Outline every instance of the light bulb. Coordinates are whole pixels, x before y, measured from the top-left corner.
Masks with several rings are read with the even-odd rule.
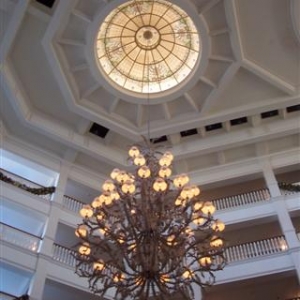
[[[138,175],[142,178],[148,178],[151,174],[151,172],[148,166],[145,165],[141,167],[138,170]]]
[[[163,178],[167,178],[171,176],[172,172],[170,168],[163,166],[165,167],[161,167],[161,169],[159,171],[159,176]]]
[[[134,158],[134,164],[138,166],[142,166],[145,165],[146,161],[146,160],[142,154],[140,154]]]
[[[179,206],[183,205],[185,200],[183,198],[179,197],[175,200],[175,205],[178,206]]]
[[[120,196],[117,191],[113,191],[112,193],[111,191],[111,196],[113,200],[119,200],[120,198]]]
[[[162,192],[166,190],[167,188],[167,183],[163,180],[165,179],[159,178],[155,179],[155,180],[153,184],[153,189],[157,192]]]
[[[207,203],[206,201],[201,209],[202,212],[207,215],[209,214],[211,215],[215,212],[216,208],[215,207],[212,203],[213,202],[207,201]]]
[[[115,180],[120,171],[120,170],[116,168],[114,169],[113,170],[110,175],[110,177],[114,180]]]
[[[89,244],[87,243],[85,243],[81,245],[78,250],[80,254],[85,255],[86,255],[86,256],[90,254],[91,250]]]
[[[102,187],[103,191],[110,192],[114,190],[115,190],[115,186],[113,182],[111,180],[107,180],[103,183]]]
[[[203,207],[203,202],[196,202],[194,205],[194,210],[197,211]]]
[[[134,146],[132,146],[129,151],[128,153],[130,157],[134,158],[138,156],[140,153],[140,149],[139,151],[138,147]]]
[[[129,179],[129,175],[124,171],[119,171],[117,175],[116,176],[116,180],[120,183],[122,184],[123,183]]]
[[[101,206],[102,206],[103,202],[101,198],[100,197],[96,197],[95,199],[94,197],[93,203],[92,201],[91,205],[93,208],[97,208]]]
[[[93,263],[93,269],[96,271],[101,271],[103,270],[105,266],[104,262],[100,260],[101,261],[98,261]]]
[[[210,242],[210,246],[212,247],[219,248],[217,247],[222,247],[223,245],[223,240],[220,238],[215,236],[213,237],[212,238]]]
[[[135,191],[135,186],[132,182],[132,181],[129,180],[127,181],[123,184],[121,188],[124,193],[127,194],[133,194]]]
[[[101,203],[105,203],[105,205],[109,205],[111,204],[113,199],[112,198],[110,193],[108,192],[104,192],[99,198],[101,199],[99,200],[103,202]]]
[[[213,230],[217,232],[221,232],[225,229],[225,225],[222,221],[218,220],[217,220],[211,225],[213,226],[211,226]]]
[[[186,270],[182,275],[183,278],[186,279],[190,279],[192,276],[192,274],[190,270]]]
[[[82,237],[86,237],[87,235],[88,229],[86,225],[82,224],[80,225],[79,225],[77,229],[75,231],[75,235],[80,238]]]
[[[199,264],[203,267],[209,267],[211,265],[212,261],[210,257],[201,257],[199,260]]]
[[[83,205],[83,206],[80,211],[80,215],[84,218],[89,218],[93,215],[93,211],[90,205]]]
[[[194,196],[193,192],[193,188],[190,186],[185,186],[182,190],[180,194],[181,197],[186,200],[192,199]]]
[[[197,225],[203,225],[205,223],[206,219],[201,217],[196,217],[198,218],[193,219],[193,223]]]
[[[174,186],[178,188],[181,188],[182,187],[189,182],[189,178],[186,174],[183,174],[176,176],[173,181]]]

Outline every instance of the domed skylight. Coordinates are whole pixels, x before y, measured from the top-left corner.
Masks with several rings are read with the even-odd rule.
[[[168,90],[176,86],[185,80],[195,67],[201,52],[199,35],[197,31],[196,27],[190,17],[182,9],[168,1],[160,0],[135,0],[126,2],[115,9],[106,17],[99,30],[96,43],[96,51],[100,68],[107,77],[119,86],[128,91],[140,93],[156,93]]]

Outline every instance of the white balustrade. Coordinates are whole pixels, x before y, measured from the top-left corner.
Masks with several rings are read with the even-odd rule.
[[[29,250],[33,252],[38,252],[41,239],[39,237],[35,236],[23,231],[7,225],[6,224],[0,223],[0,232],[1,240],[18,246]]]
[[[227,262],[229,263],[246,259],[250,259],[262,256],[283,252],[287,250],[288,248],[285,238],[282,236],[278,237],[275,237],[263,240],[256,241],[242,244],[229,247],[225,250],[225,257],[227,258]]]
[[[254,191],[242,194],[231,196],[226,197],[213,200],[212,201],[215,206],[217,210],[221,210],[228,209],[236,207],[241,206],[252,204],[263,201],[270,200],[270,195],[268,189],[263,189],[255,191]]]
[[[63,206],[69,210],[73,211],[74,212],[79,213],[80,210],[84,204],[80,201],[76,199],[66,195],[64,195],[63,200]]]
[[[60,262],[68,265],[72,267],[75,267],[76,263],[75,256],[74,258],[75,252],[75,251],[57,244],[54,244],[53,255],[53,259]]]

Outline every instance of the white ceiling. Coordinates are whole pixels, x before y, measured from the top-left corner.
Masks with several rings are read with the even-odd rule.
[[[1,116],[6,133],[79,165],[106,173],[115,165],[126,166],[126,149],[143,135],[155,138],[166,136],[168,141],[159,144],[172,146],[177,158],[176,171],[193,171],[256,156],[258,145],[264,142],[266,154],[278,151],[273,149],[284,138],[283,150],[294,148],[299,144],[299,112],[287,113],[286,108],[298,104],[300,99],[300,56],[299,1],[265,0],[204,0],[174,1],[191,14],[200,31],[203,45],[203,55],[193,78],[181,89],[156,99],[149,99],[151,105],[147,106],[147,101],[141,97],[124,95],[108,84],[99,72],[93,51],[93,44],[97,28],[109,10],[124,0],[73,0],[56,1],[52,10],[34,1],[3,0],[0,5],[1,23],[0,37],[3,42],[0,47],[1,61]],[[88,132],[94,121],[110,130],[105,138],[100,138]],[[279,115],[262,121],[260,113],[277,110]],[[230,120],[247,116],[247,123],[231,127]],[[197,128],[197,134],[182,138],[180,132]],[[204,126],[221,123],[221,129],[209,131]],[[148,113],[151,119],[148,130]],[[95,159],[91,165],[91,158]]]

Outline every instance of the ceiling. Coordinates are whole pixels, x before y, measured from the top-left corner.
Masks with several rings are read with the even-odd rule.
[[[127,166],[126,150],[133,143],[142,140],[141,136],[151,137],[157,145],[170,146],[177,159],[175,163],[176,172],[197,172],[209,168],[254,158],[259,154],[272,154],[283,150],[296,149],[299,144],[300,56],[300,26],[299,21],[300,5],[298,0],[283,1],[279,0],[173,0],[177,5],[183,7],[198,27],[202,43],[202,56],[193,75],[179,89],[146,98],[133,93],[124,94],[107,82],[99,71],[94,52],[94,40],[101,22],[111,9],[124,2],[123,0],[56,0],[51,8],[44,5],[35,0],[2,0],[0,6],[1,28],[0,32],[1,82],[0,91],[3,134],[33,147],[37,147],[59,158],[106,175],[114,165],[121,167]],[[97,130],[102,137],[89,132],[94,122]]]

